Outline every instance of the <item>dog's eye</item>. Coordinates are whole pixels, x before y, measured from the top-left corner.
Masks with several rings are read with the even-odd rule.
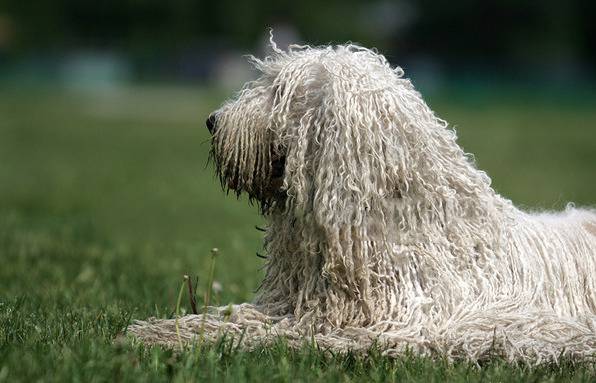
[[[284,173],[285,163],[285,157],[283,156],[272,162],[272,176],[273,178],[277,178],[282,177]]]

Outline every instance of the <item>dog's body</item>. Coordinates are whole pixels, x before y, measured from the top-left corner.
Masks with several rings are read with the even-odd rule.
[[[279,335],[298,345],[306,335],[333,349],[365,349],[374,343],[392,355],[410,347],[421,353],[438,352],[449,357],[477,359],[496,352],[510,359],[545,360],[563,355],[588,356],[596,353],[596,213],[569,207],[565,213],[530,215],[519,210],[491,189],[489,176],[478,170],[457,144],[455,133],[429,109],[399,68],[392,69],[383,56],[355,45],[323,48],[296,47],[287,52],[278,51],[264,61],[252,60],[263,75],[210,117],[208,124],[214,134],[212,155],[223,183],[238,193],[245,192],[260,203],[269,224],[264,242],[268,258],[267,273],[254,304],[236,306],[229,320],[223,319],[223,308],[209,315],[183,318],[180,322],[185,338],[192,338],[202,320],[206,322],[206,336],[213,338],[223,330],[246,334],[247,345],[258,343]],[[137,323],[130,331],[147,341],[174,342],[172,322]]]

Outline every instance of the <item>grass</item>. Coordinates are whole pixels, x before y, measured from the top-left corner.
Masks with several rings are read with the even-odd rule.
[[[212,247],[219,247],[215,278],[223,290],[209,298],[216,304],[249,300],[261,277],[264,261],[254,255],[260,249],[260,234],[253,226],[262,224],[255,208],[222,193],[206,162],[209,136],[201,124],[206,114],[222,100],[218,95],[199,89],[138,87],[116,92],[90,94],[51,90],[5,90],[0,93],[0,322],[0,381],[265,381],[594,381],[594,365],[570,362],[533,368],[492,360],[479,368],[467,362],[454,363],[406,355],[394,360],[383,357],[373,349],[367,359],[352,355],[334,356],[310,346],[292,352],[281,341],[276,346],[247,353],[237,349],[233,339],[178,354],[158,347],[149,349],[117,338],[132,318],[173,317],[182,275],[198,276],[199,293],[203,295],[209,276]],[[440,115],[455,124],[462,144],[494,178],[495,188],[518,203],[531,209],[560,208],[568,201],[593,205],[596,188],[594,173],[596,161],[596,97],[580,103],[552,100],[530,101],[530,97],[517,94],[479,96],[462,92],[429,99]],[[190,310],[186,297],[181,312]]]

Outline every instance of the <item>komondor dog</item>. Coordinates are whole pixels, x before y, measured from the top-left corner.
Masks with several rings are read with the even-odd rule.
[[[261,75],[209,117],[207,124],[212,134],[212,157],[223,186],[257,201],[268,223],[264,242],[267,257],[266,276],[253,303],[211,308],[203,315],[189,315],[178,319],[138,321],[128,331],[144,342],[171,345],[195,340],[214,341],[223,334],[234,335],[246,349],[282,338],[296,348],[306,342],[336,351],[365,351],[374,346],[393,356],[408,350],[418,354],[477,361],[493,355],[535,363],[569,357],[584,358],[596,355],[596,213],[569,207],[561,214],[523,212],[491,188],[491,181],[456,144],[456,133],[432,112],[399,67],[393,69],[381,54],[355,45],[324,47],[292,46],[285,52],[273,45],[274,54],[262,60],[250,58]]]

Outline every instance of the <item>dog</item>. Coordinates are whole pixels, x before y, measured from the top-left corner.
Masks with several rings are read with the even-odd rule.
[[[596,348],[596,214],[593,210],[569,207],[562,213],[531,214],[520,210],[492,189],[490,179],[457,144],[455,132],[429,108],[400,67],[392,67],[380,53],[355,45],[315,47],[293,45],[285,52],[273,45],[273,54],[263,59],[250,58],[261,77],[245,85],[240,92],[208,117],[206,124],[212,135],[211,157],[223,187],[257,202],[268,223],[264,243],[267,259],[266,274],[253,303],[211,309],[205,315],[191,315],[175,320],[152,320],[131,325],[130,331],[144,342],[170,344],[202,337],[213,340],[224,333],[243,334],[243,348],[266,343],[280,336],[296,347],[310,338],[323,347],[338,351],[380,348],[385,354],[396,356],[409,349],[419,354],[477,361],[494,355],[537,363],[567,356],[580,358],[594,355]]]

